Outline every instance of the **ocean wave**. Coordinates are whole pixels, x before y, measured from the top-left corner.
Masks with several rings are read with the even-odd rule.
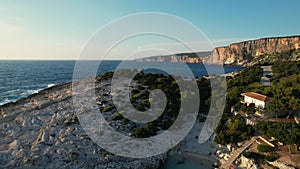
[[[3,100],[5,101],[0,102],[0,106],[11,102],[15,102],[19,99],[10,99],[6,98],[6,99]]]
[[[57,84],[48,84],[48,88],[55,86]]]
[[[20,89],[15,89],[8,91],[4,92],[2,96],[1,98],[0,96],[0,106],[11,102],[15,102],[19,100],[20,99],[25,98],[33,94],[39,93],[40,91],[44,89],[49,88],[49,84],[50,86],[51,87],[55,85],[56,84],[50,84],[49,83],[48,87],[45,87],[37,89],[24,89],[18,88]]]

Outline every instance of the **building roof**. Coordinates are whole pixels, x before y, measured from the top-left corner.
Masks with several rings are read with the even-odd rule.
[[[245,92],[247,93],[243,93],[240,95],[250,97],[255,99],[258,100],[266,102],[268,100],[266,99],[271,99],[267,97],[269,96],[266,96],[258,93],[252,92]]]

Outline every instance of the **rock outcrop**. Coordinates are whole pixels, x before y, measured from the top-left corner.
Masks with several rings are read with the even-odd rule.
[[[298,49],[300,48],[300,36],[293,36],[289,37],[284,37],[268,38],[264,38],[256,40],[251,40],[239,43],[230,44],[229,46],[223,47],[218,47],[214,49],[211,58],[210,58],[205,62],[208,63],[218,63],[220,62],[224,64],[232,64],[243,65],[248,63],[246,62],[251,62],[254,58],[265,55],[270,55]]]
[[[153,62],[177,62],[194,63],[202,63],[201,57],[207,57],[212,54],[210,53],[212,52],[198,52],[196,53],[183,53],[171,55],[157,56],[150,57],[141,59],[138,59],[135,61]]]
[[[293,167],[278,161],[270,162],[267,161],[267,163],[268,163],[273,166],[277,168],[284,169],[295,169],[295,167]]]
[[[257,169],[260,168],[256,165],[254,160],[252,159],[246,158],[246,157],[242,155],[239,160],[241,164],[240,165],[241,168],[253,169]]]
[[[135,159],[116,156],[106,151],[92,141],[81,126],[73,108],[71,83],[66,83],[49,88],[31,96],[20,100],[15,103],[9,103],[0,107],[0,168],[47,168],[51,169],[56,168],[86,168],[109,169],[121,169],[139,168],[143,169],[152,168],[158,168],[161,162],[166,159],[166,154],[156,156],[142,159]],[[104,95],[106,91],[98,91]]]

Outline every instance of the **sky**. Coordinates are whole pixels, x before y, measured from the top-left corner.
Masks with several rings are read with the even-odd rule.
[[[133,14],[143,12],[159,12],[174,15],[184,19],[194,25],[203,32],[208,39],[212,42],[213,46],[224,46],[234,42],[265,37],[300,35],[299,11],[300,1],[296,0],[283,1],[281,0],[253,0],[249,1],[233,0],[222,1],[210,0],[192,0],[188,1],[158,0],[145,1],[137,0],[62,0],[46,0],[42,1],[36,0],[0,0],[0,59],[4,60],[17,59],[44,60],[77,60],[85,46],[96,32],[104,26],[122,17]],[[106,59],[122,59],[128,49],[128,47],[138,49],[144,48],[169,46],[168,51],[170,53],[187,52],[173,44],[175,42],[165,38],[148,36],[134,38],[115,48],[119,49],[111,53]],[[211,50],[212,46],[208,46],[203,50]],[[98,59],[94,57],[85,59]],[[145,19],[145,23],[150,21]],[[150,52],[148,55],[155,54]]]

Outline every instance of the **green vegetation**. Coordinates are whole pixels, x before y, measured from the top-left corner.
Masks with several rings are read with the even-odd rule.
[[[283,52],[277,52],[272,54],[266,55],[266,54],[253,58],[252,62],[259,63],[257,64],[264,65],[271,65],[275,63],[273,62],[285,62],[293,60],[298,60],[300,57],[300,49],[293,49],[295,50],[291,50]]]
[[[272,89],[273,91],[273,104],[269,104],[268,111],[269,111],[277,113],[289,110],[295,110],[299,108],[300,108],[300,62],[279,62],[281,63],[276,63],[272,66],[272,70],[274,73],[274,77]]]
[[[230,110],[232,106],[236,109],[252,115],[255,111],[255,107],[253,104],[247,105],[240,103],[241,98],[240,93],[252,91],[263,94],[268,96],[273,97],[272,103],[268,104],[266,108],[267,112],[275,114],[278,118],[279,116],[276,115],[286,114],[290,113],[300,108],[300,62],[275,62],[272,67],[272,71],[274,75],[271,87],[267,87],[259,84],[260,79],[262,75],[262,69],[258,66],[253,66],[248,68],[244,70],[233,78],[229,77],[227,79],[227,99],[224,113],[221,122],[218,127],[216,131],[217,135],[216,138],[216,142],[221,144],[228,143],[235,143],[244,139],[228,134],[228,127],[226,127],[226,123],[232,119],[232,115]],[[290,143],[296,141],[295,137],[299,138],[296,133],[293,137],[293,141],[286,141]],[[288,138],[284,133],[283,135],[278,137]],[[278,135],[272,135],[275,133],[270,133],[269,137],[276,136]],[[251,132],[247,133],[251,135]],[[247,138],[246,136],[241,138]],[[227,138],[229,137],[233,139]]]
[[[265,158],[265,155],[254,152],[245,151],[241,154],[247,158],[257,158],[261,159]]]
[[[133,133],[134,137],[144,138],[156,135],[158,128],[164,129],[168,129],[175,121],[177,117],[180,107],[181,101],[181,97],[185,99],[186,94],[180,92],[178,85],[174,78],[170,75],[166,76],[162,74],[146,74],[142,72],[134,77],[138,84],[132,91],[131,103],[133,104],[135,108],[141,111],[144,111],[150,108],[151,102],[149,99],[149,91],[156,89],[159,89],[163,91],[167,98],[167,104],[165,109],[162,115],[157,119],[153,122],[149,123],[145,126],[136,128]],[[199,113],[207,114],[209,108],[209,104],[208,100],[210,96],[210,81],[204,78],[201,78],[196,81],[199,88],[200,96]],[[176,77],[176,80],[181,81],[183,80],[179,77]],[[193,94],[193,91],[189,91],[189,94]]]
[[[131,89],[130,99],[131,103],[137,110],[141,111],[145,111],[150,108],[152,102],[154,103],[155,99],[151,100],[149,99],[149,95],[151,90],[158,89],[162,90],[165,95],[166,95],[167,101],[166,107],[162,115],[155,120],[149,123],[145,124],[136,124],[132,129],[131,136],[139,138],[145,138],[150,137],[156,135],[158,130],[162,129],[166,130],[174,123],[178,115],[182,99],[186,99],[186,92],[190,94],[195,94],[195,91],[189,90],[182,92],[180,91],[177,83],[173,77],[169,75],[168,76],[161,74],[154,74],[141,72],[137,73],[133,80],[137,84]],[[210,104],[209,100],[211,91],[210,86],[210,81],[204,78],[197,78],[196,81],[199,88],[200,96],[199,113],[207,114]],[[113,111],[115,108],[111,103],[105,102],[106,106],[100,108],[102,113]],[[120,112],[119,113],[115,112],[116,113],[112,118],[112,120],[118,120],[125,124],[128,120],[124,118]],[[110,72],[98,76],[97,79],[98,81],[105,80],[109,80],[114,75]],[[116,73],[121,76],[125,76],[134,72],[127,70],[123,70]],[[177,81],[184,83],[186,82],[180,77],[175,77]],[[124,111],[126,108],[124,106]]]
[[[268,153],[265,157],[265,160],[272,162],[278,159],[279,157],[280,156],[276,153],[274,152],[270,152],[272,153]]]
[[[158,89],[162,90],[166,96],[167,100],[167,104],[162,116],[157,119],[158,127],[159,125],[160,127],[165,120],[166,119],[168,119],[166,123],[170,123],[170,119],[173,117],[177,117],[179,110],[181,101],[180,98],[181,97],[178,85],[175,81],[172,76],[166,76],[162,74],[150,74],[152,73],[146,74],[142,72],[134,76],[134,80],[136,80],[138,85],[132,90],[139,90],[139,92],[138,92],[133,95],[133,93],[132,92],[131,102],[136,109],[142,111],[149,109],[151,104],[151,100],[149,100],[149,95],[151,90]],[[153,126],[157,126],[157,125],[151,125]],[[169,125],[167,128],[170,127]],[[154,132],[149,132],[152,133]]]
[[[250,103],[249,105],[241,103],[242,102],[238,102],[238,103],[234,105],[235,109],[242,111],[248,114],[254,114],[256,110],[255,105],[254,103]]]
[[[287,77],[291,75],[298,74],[300,74],[300,62],[275,62],[272,67],[272,70],[275,81],[275,83],[277,79],[278,80],[283,77]]]
[[[224,127],[218,127],[218,129],[216,132],[218,133],[215,138],[215,141],[220,144],[224,145],[228,143],[234,143],[245,140],[250,139],[250,136],[254,135],[253,134],[253,128],[245,123],[244,119],[240,116],[239,115],[233,117],[228,120],[228,124],[223,126]]]
[[[242,117],[238,116],[233,118],[231,112],[231,107],[233,106],[238,108],[242,108],[245,112],[254,113],[255,109],[251,103],[249,106],[240,103],[241,98],[240,94],[248,91],[253,89],[257,87],[257,83],[259,82],[262,75],[262,69],[258,66],[254,66],[248,68],[244,70],[238,74],[233,78],[231,77],[227,77],[227,92],[226,103],[224,113],[222,118],[216,130],[216,134],[215,141],[220,144],[235,143],[248,139],[253,135],[253,131],[252,126],[246,125]]]
[[[100,111],[104,113],[107,112],[111,111],[111,110],[115,109],[115,106],[109,106],[105,107],[102,107],[101,106]]]
[[[291,123],[283,122],[261,122],[255,125],[255,129],[259,134],[268,136],[269,138],[273,137],[277,140],[287,145],[289,145],[293,144],[300,145],[300,125],[292,122]]]
[[[273,102],[267,106],[267,112],[278,114],[285,112],[289,113],[300,108],[300,62],[277,62],[272,65],[272,70],[274,74],[273,79],[273,85],[269,87],[264,86],[259,83],[262,75],[262,70],[259,65],[249,67],[242,71],[233,78],[229,77],[226,78],[227,84],[227,94],[225,108],[222,118],[216,130],[215,142],[222,144],[235,143],[248,139],[256,133],[263,134],[271,137],[273,136],[280,141],[286,144],[295,144],[299,145],[300,136],[300,131],[299,126],[291,123],[281,124],[265,123],[267,124],[260,123],[254,128],[245,124],[245,122],[241,116],[232,117],[231,108],[233,107],[248,114],[253,114],[256,110],[254,104],[247,105],[240,103],[242,98],[240,93],[252,91],[273,97]],[[143,125],[136,125],[131,134],[135,137],[150,137],[156,134],[159,129],[168,129],[174,122],[177,117],[181,102],[181,95],[184,97],[180,91],[178,85],[172,76],[166,76],[162,74],[155,74],[140,72],[134,77],[134,81],[138,84],[131,90],[131,102],[137,110],[144,111],[150,108],[152,100],[149,100],[149,94],[151,90],[158,89],[162,90],[165,94],[167,98],[167,104],[164,112],[158,119],[150,123]],[[203,114],[207,114],[209,109],[211,93],[210,80],[203,78],[199,78],[195,81],[197,82],[200,94],[199,113]],[[113,73],[105,73],[96,79],[110,79]],[[115,106],[109,105],[101,109],[102,112],[112,111]],[[126,121],[121,114],[117,114],[113,119]],[[178,77],[175,78],[178,80],[183,80]]]
[[[233,78],[231,77],[227,77],[227,104],[229,107],[233,106],[240,101],[241,96],[239,95],[242,93],[256,88],[261,85],[254,85],[256,84],[260,81],[262,74],[262,69],[258,66],[252,66],[254,67],[250,67],[244,70]]]
[[[132,135],[133,137],[142,138],[146,138],[151,136],[156,135],[157,125],[157,123],[149,123],[144,127],[135,128],[135,129]]]
[[[227,82],[228,88],[237,87],[246,86],[250,84],[255,82],[259,82],[262,75],[263,71],[260,67],[261,66],[253,66],[244,70],[240,73],[235,76],[234,78],[230,77],[227,77]]]
[[[253,158],[252,152],[246,151],[245,151],[241,154],[247,158]]]
[[[269,151],[266,153],[262,154],[253,152],[245,151],[241,154],[247,158],[260,159],[264,159],[270,162],[272,162],[278,159],[279,157],[279,156],[275,151],[274,153],[271,149],[271,151]],[[261,146],[260,144],[259,146]]]
[[[113,118],[113,120],[122,120],[123,118],[122,113],[123,115],[124,111],[119,111]]]
[[[273,151],[273,148],[269,146],[261,144],[257,146],[258,151],[264,153]]]
[[[97,81],[106,80],[110,80],[113,76],[113,72],[106,72],[108,73],[104,73],[100,75],[97,75],[96,79]]]

